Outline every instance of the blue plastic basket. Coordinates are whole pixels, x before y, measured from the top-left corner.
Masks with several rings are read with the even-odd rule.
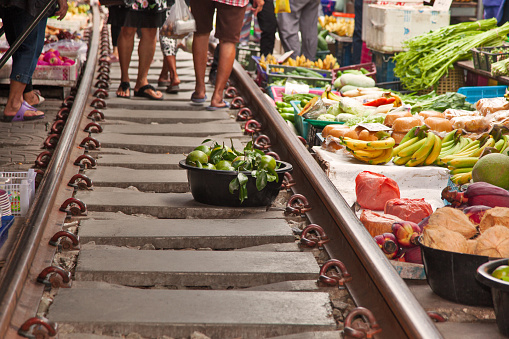
[[[466,101],[472,104],[474,104],[479,100],[483,98],[503,97],[508,86],[478,86],[476,87],[463,87],[459,88],[457,92],[466,96]]]
[[[1,217],[0,236],[0,247],[4,244],[7,239],[8,235],[8,231],[14,222],[15,217],[11,215],[9,216],[3,216]]]

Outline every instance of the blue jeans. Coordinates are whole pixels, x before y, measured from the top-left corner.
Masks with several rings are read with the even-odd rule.
[[[45,37],[45,29],[48,18],[44,17],[28,36],[18,49],[12,56],[13,60],[12,69],[10,79],[27,84],[31,83],[32,76],[37,64],[38,59],[43,49]],[[24,30],[35,18],[23,10],[17,7],[7,7],[2,9],[2,19],[5,29],[5,33],[8,43],[12,46],[18,37],[22,34]]]

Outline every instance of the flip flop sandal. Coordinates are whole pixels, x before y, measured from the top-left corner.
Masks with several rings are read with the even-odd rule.
[[[169,80],[158,80],[158,87],[164,87],[169,86],[171,85],[171,81]]]
[[[42,119],[46,116],[44,114],[35,116],[25,116],[26,111],[38,111],[33,107],[31,106],[25,101],[24,100],[20,108],[14,116],[8,116],[4,115],[2,119],[2,121],[7,122],[26,121]]]
[[[148,98],[154,100],[163,100],[163,97],[157,97],[148,93],[147,90],[151,89],[152,90],[155,92],[156,92],[156,90],[152,85],[148,84],[143,86],[137,91],[135,89],[134,94],[134,96],[137,97],[143,97]]]
[[[127,92],[129,89],[129,94],[127,95],[119,95],[117,92],[117,97],[122,98],[130,99],[130,83],[128,82],[121,82],[119,88],[120,89],[124,92]]]
[[[38,103],[34,105],[31,106],[37,106],[42,104],[45,100],[45,99],[38,90],[34,90],[34,94],[36,95],[38,99]]]
[[[191,96],[191,104],[194,105],[201,105],[207,100],[207,96],[206,94],[204,98],[195,98],[195,92],[193,92]]]
[[[230,104],[227,102],[223,100],[224,106],[216,107],[218,106],[210,106],[206,107],[206,110],[209,111],[215,111],[230,108]]]
[[[171,85],[167,87],[166,92],[167,93],[172,94],[176,94],[178,93],[180,89],[179,85],[171,86]]]

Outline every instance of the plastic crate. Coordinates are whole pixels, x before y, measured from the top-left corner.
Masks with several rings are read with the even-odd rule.
[[[506,91],[507,86],[478,86],[476,87],[463,87],[459,88],[457,92],[466,96],[466,101],[472,104],[474,104],[479,100],[483,98],[503,97]]]
[[[496,47],[484,47],[474,48],[471,50],[473,58],[474,68],[486,71],[491,73],[491,64],[495,62],[509,58],[509,46],[500,46]],[[500,52],[493,52],[496,48]]]
[[[381,83],[399,81],[399,78],[396,77],[394,73],[395,63],[393,59],[394,54],[390,53],[384,53],[372,50],[372,58],[374,63],[376,67],[376,82]]]
[[[294,110],[294,124],[300,136],[304,137],[309,145],[316,145],[316,134],[322,131],[325,126],[332,124],[344,124],[344,122],[328,121],[315,120],[309,119],[305,119],[301,116],[299,114],[301,110],[300,106],[300,101],[292,101],[290,102]]]
[[[252,56],[260,57],[260,48],[255,45],[245,45],[237,44],[236,53],[236,60],[248,71],[256,71],[256,63]]]
[[[317,85],[321,82],[328,83],[330,84],[332,80],[331,71],[324,70],[312,69],[314,71],[324,76],[324,78],[299,76],[295,75],[289,73],[295,70],[297,67],[286,66],[278,65],[267,65],[268,69],[267,75],[267,83],[269,84],[273,83],[277,79],[288,79],[290,78],[303,81],[311,87],[322,87]],[[283,73],[274,73],[270,71],[275,68],[283,69]]]
[[[255,81],[259,87],[266,87],[268,79],[268,76],[266,71],[260,64],[260,57],[258,56],[251,56],[254,61],[256,65],[256,72],[257,76]]]
[[[370,73],[364,74],[374,79],[376,82],[376,78],[377,70],[376,65],[373,63],[362,63],[360,64],[347,66],[332,70],[332,82],[334,82],[337,78],[337,77],[338,72],[343,72],[347,70],[359,70],[362,68],[366,69]]]
[[[336,2],[337,1],[325,0],[321,0],[322,11],[324,15],[328,15],[329,16],[333,14],[335,8]]]
[[[11,213],[15,216],[24,216],[26,215],[35,196],[35,182],[36,174],[33,169],[30,169],[26,172],[0,172],[0,178],[6,178],[11,179],[6,182],[0,182],[0,188],[8,192],[11,205]]]
[[[8,237],[8,231],[13,224],[15,219],[16,218],[12,215],[10,216],[3,216],[1,217],[0,234],[0,248],[4,244]]]
[[[282,101],[282,98],[285,91],[285,87],[283,86],[269,86],[269,96],[276,101]],[[315,94],[320,95],[322,94],[324,90],[320,88],[310,88],[309,91],[310,94]],[[337,95],[341,95],[336,91],[332,91],[332,93],[336,94]]]

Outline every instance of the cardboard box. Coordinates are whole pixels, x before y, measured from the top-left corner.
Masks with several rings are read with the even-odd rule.
[[[437,11],[428,6],[408,6],[386,5],[368,5],[370,15],[367,23],[366,40],[367,47],[371,49],[386,53],[400,52],[404,50],[402,42],[406,40],[445,26],[449,26],[450,16],[449,11]]]
[[[79,66],[79,61],[75,59],[75,64],[70,66],[45,66],[37,65],[37,66],[33,74],[33,79],[44,80],[55,80],[76,81],[78,76]]]
[[[362,41],[366,41],[366,36],[368,28],[368,24],[371,18],[371,15],[369,5],[379,4],[381,5],[385,5],[389,4],[401,6],[423,6],[423,0],[363,0],[363,6],[362,10],[363,14],[362,19]]]

